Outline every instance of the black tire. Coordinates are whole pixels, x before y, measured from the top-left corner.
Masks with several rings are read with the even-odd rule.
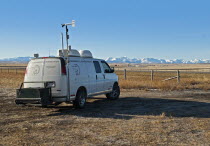
[[[76,95],[76,98],[73,102],[73,106],[78,109],[81,109],[85,107],[87,95],[85,90],[83,89],[79,89]]]
[[[120,88],[118,84],[116,82],[113,86],[112,92],[107,94],[106,95],[107,99],[115,100],[119,98],[120,94]]]

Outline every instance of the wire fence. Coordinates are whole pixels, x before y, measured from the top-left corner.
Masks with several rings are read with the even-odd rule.
[[[200,68],[182,69],[139,69],[133,70],[135,69],[131,69],[115,68],[116,72],[122,80],[131,80],[135,81],[136,79],[140,80],[161,81],[166,81],[175,80],[179,83],[182,81],[180,80],[192,79],[190,80],[197,79],[210,79],[210,68]]]
[[[0,66],[0,73],[15,73],[16,74],[21,73],[25,73],[26,67],[27,66]]]
[[[210,68],[198,68],[178,69],[144,69],[134,68],[130,69],[126,68],[115,68],[115,72],[118,74],[120,79],[123,80],[137,80],[135,79],[143,80],[147,80],[154,81],[158,80],[165,81],[176,80],[178,83],[184,79],[190,79],[197,78],[204,79],[209,78],[210,80]],[[0,66],[0,73],[12,73],[16,74],[21,73],[25,73],[26,67],[27,66]]]

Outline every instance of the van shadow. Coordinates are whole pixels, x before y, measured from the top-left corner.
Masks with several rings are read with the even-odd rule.
[[[108,100],[104,98],[95,98],[93,99],[98,99],[91,102],[87,102],[85,109],[74,109],[73,106],[63,106],[53,107],[58,110],[56,110],[52,113],[47,116],[51,116],[72,115],[83,117],[98,118],[102,118],[125,119],[130,119],[136,116],[151,115],[155,116],[157,115],[161,115],[164,113],[165,116],[170,117],[189,117],[206,118],[210,118],[210,103],[201,102],[170,99],[151,98],[137,97],[124,97],[126,98],[121,98],[117,100],[111,101],[113,100]]]

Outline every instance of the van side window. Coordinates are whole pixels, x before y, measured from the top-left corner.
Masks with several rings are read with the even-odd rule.
[[[101,69],[100,65],[98,61],[93,61],[95,67],[96,73],[101,73]]]
[[[110,71],[111,70],[110,67],[105,61],[101,61],[103,68],[105,73]]]

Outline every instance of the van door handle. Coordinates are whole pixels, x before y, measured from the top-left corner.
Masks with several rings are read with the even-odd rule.
[[[96,81],[98,78],[96,74],[96,76]]]
[[[103,74],[104,79],[105,79],[105,75]]]

